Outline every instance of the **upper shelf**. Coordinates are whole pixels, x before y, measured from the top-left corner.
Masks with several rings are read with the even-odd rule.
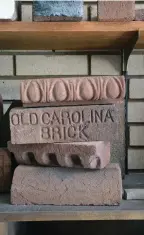
[[[136,22],[131,22],[122,23],[102,22],[0,22],[0,49],[3,50],[79,50],[110,49],[122,49],[126,47],[131,41],[135,37],[136,33],[139,33],[139,37],[136,44],[136,48],[144,48],[144,22]]]

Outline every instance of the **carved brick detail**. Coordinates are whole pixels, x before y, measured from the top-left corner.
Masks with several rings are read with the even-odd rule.
[[[22,102],[26,104],[38,103],[61,102],[85,101],[107,100],[116,99],[120,100],[124,98],[125,94],[125,81],[123,76],[97,76],[99,77],[67,78],[59,78],[43,79],[29,80],[25,80],[21,82],[21,90],[20,88]]]
[[[98,141],[96,142],[85,142],[79,143],[81,142],[71,143],[64,143],[58,144],[54,143],[50,144],[44,144],[38,145],[34,144],[24,145],[14,145],[10,143],[12,142],[8,142],[8,147],[9,151],[13,152],[17,162],[20,164],[25,165],[35,165],[54,166],[73,167],[80,168],[101,169],[105,167],[109,164],[110,160],[110,143],[108,142]]]

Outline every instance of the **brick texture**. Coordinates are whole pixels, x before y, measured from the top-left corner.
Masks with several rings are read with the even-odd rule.
[[[51,168],[24,166],[18,166],[15,171],[14,174],[11,191],[11,203],[16,205],[21,204],[42,204],[65,205],[117,205],[120,203],[122,196],[122,182],[120,169],[117,164],[111,164],[106,168],[99,171],[82,171],[78,169],[56,168]]]
[[[16,59],[17,69],[17,75],[86,75],[88,74],[87,57],[86,55],[60,55],[54,56],[46,55],[48,56],[42,55],[18,55]]]
[[[133,78],[135,79],[130,79],[129,94],[129,98],[132,99],[143,99],[144,97],[144,91],[143,93],[144,89],[144,79],[143,79]]]
[[[140,170],[144,169],[144,149],[129,149],[128,152],[128,169],[135,169],[133,170],[140,169]]]
[[[92,55],[91,60],[91,74],[94,75],[121,75],[121,59],[119,55]]]
[[[98,21],[133,21],[135,17],[135,1],[122,1],[110,1],[98,0]]]
[[[0,55],[0,76],[12,76],[13,74],[13,58],[12,56],[4,55]]]
[[[129,102],[128,105],[128,122],[144,122],[144,103],[142,102]]]
[[[101,169],[107,166],[107,165],[110,161],[110,144],[109,142],[97,141],[97,142],[65,143],[40,144],[40,145],[35,144],[21,145],[12,145],[9,141],[8,145],[9,151],[13,153],[18,163],[24,165],[22,164],[31,165],[35,164],[38,165],[51,166],[53,165],[67,167],[85,168],[96,169]]]
[[[144,133],[144,126],[130,126],[130,145],[133,146],[144,146],[144,137],[143,139]]]

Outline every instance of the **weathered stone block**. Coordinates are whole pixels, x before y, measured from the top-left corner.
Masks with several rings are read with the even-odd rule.
[[[0,149],[0,192],[9,192],[11,184],[12,176],[11,161],[11,157],[10,153],[7,149],[1,148]]]
[[[14,0],[9,0],[3,1],[5,0],[1,1],[0,2],[0,20],[16,20],[17,16],[16,1]]]
[[[14,145],[10,143],[12,142],[8,142],[8,148],[14,155],[16,159],[19,164],[34,165],[34,164],[38,165],[51,166],[57,165],[55,166],[71,167],[84,168],[97,169],[101,169],[107,166],[107,165],[110,161],[110,143],[108,142],[99,141],[95,142],[86,142],[64,143],[56,143],[42,144],[36,145],[38,144]]]
[[[42,104],[43,105],[64,105],[64,103],[73,104],[73,103],[77,104],[104,103],[114,103],[118,101],[123,100],[125,96],[125,80],[123,76],[99,76],[95,77],[89,77],[57,78],[45,79],[25,80],[21,81],[20,95],[21,93],[21,100],[25,106],[33,106]]]
[[[65,205],[117,205],[120,203],[122,196],[122,185],[121,172],[118,164],[109,164],[107,167],[99,171],[88,171],[80,169],[56,168],[33,167],[29,166],[18,166],[14,173],[11,191],[11,204],[42,204]]]
[[[82,20],[83,14],[83,0],[64,0],[52,1],[34,0],[33,5],[33,20],[36,21],[78,21]]]
[[[135,18],[135,1],[121,1],[117,0],[113,1],[105,0],[106,1],[100,0],[98,0],[98,21],[133,21]]]

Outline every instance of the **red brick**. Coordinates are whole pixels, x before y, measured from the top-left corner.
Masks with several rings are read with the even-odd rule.
[[[135,1],[124,1],[126,0],[121,1],[113,0],[115,1],[104,0],[106,1],[100,0],[98,0],[98,21],[133,21],[135,17]]]
[[[55,168],[24,166],[18,166],[15,171],[14,174],[11,191],[11,203],[16,205],[21,204],[23,205],[28,204],[42,204],[65,205],[117,205],[120,203],[122,196],[122,185],[121,172],[118,164],[110,164],[105,168],[101,170],[93,171],[85,171],[81,169]]]
[[[34,165],[34,164],[39,165],[50,166],[54,165],[58,166],[71,167],[85,168],[96,169],[101,169],[107,166],[107,165],[110,161],[110,143],[108,142],[99,141],[95,142],[85,142],[65,143],[61,143],[41,144],[37,145],[37,144],[18,145],[14,145],[9,142],[8,143],[8,148],[14,155],[16,159],[19,164]]]
[[[11,162],[11,156],[10,152],[6,149],[2,148],[0,148],[0,192],[9,192],[11,184],[12,177]]]
[[[43,105],[51,105],[55,104],[59,105],[63,105],[67,103],[70,104],[74,104],[101,103],[114,103],[120,100],[123,100],[125,95],[125,80],[123,76],[99,76],[95,77],[87,77],[59,78],[43,79],[29,80],[25,80],[21,82],[21,87],[20,91],[21,95],[21,100],[24,104],[24,106],[33,106],[42,104]]]

